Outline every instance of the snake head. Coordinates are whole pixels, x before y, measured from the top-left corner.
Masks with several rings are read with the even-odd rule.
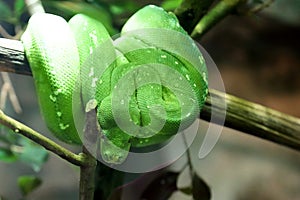
[[[110,130],[103,130],[101,131],[105,132],[105,136],[102,137],[100,143],[100,151],[102,159],[107,163],[112,164],[119,164],[123,163],[126,159],[128,155],[130,147],[130,143],[129,142],[130,136],[129,136],[125,133],[119,134],[115,134],[121,131],[119,128],[114,128]],[[125,137],[120,137],[120,136],[124,136]]]

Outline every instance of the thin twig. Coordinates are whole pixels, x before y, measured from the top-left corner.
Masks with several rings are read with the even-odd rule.
[[[14,131],[15,133],[20,134],[30,139],[38,144],[42,146],[46,149],[54,153],[64,159],[75,165],[80,166],[85,166],[86,164],[86,155],[84,154],[78,154],[80,155],[75,154],[51,140],[30,128],[23,124],[8,116],[4,114],[4,112],[0,110],[0,122],[3,126],[4,125]]]
[[[252,14],[257,13],[266,8],[267,7],[268,7],[275,1],[273,0],[267,0],[258,5],[253,7],[254,8],[250,8],[250,11],[249,9],[248,14]]]
[[[211,28],[216,24],[223,19],[228,15],[241,3],[245,2],[245,0],[221,0],[205,15],[204,15],[194,29],[191,35],[194,38],[199,38]]]
[[[1,89],[0,105],[0,109],[3,109],[5,106],[6,101],[7,97],[8,96],[16,113],[21,113],[22,111],[22,109],[19,102],[17,97],[13,86],[9,76],[8,73],[4,72],[1,72],[1,76],[3,80],[3,85]]]
[[[208,121],[211,119],[211,113],[214,112],[221,120],[223,116],[224,118],[224,113],[226,113],[225,123],[224,126],[247,133],[251,135],[259,137],[294,149],[300,151],[300,119],[280,112],[252,102],[227,94],[214,90],[210,89],[210,94],[204,106],[201,111],[201,118]],[[227,107],[225,111],[224,105],[224,101]]]
[[[196,0],[183,0],[179,7],[175,9],[174,13],[175,13],[180,22],[181,26],[189,33],[192,31],[197,23],[201,18],[203,16],[206,14],[209,8],[214,1],[215,0],[200,0],[202,1]]]

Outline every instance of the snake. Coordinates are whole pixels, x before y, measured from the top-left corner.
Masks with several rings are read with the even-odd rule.
[[[77,14],[68,21],[57,15],[46,13],[37,13],[31,16],[26,29],[21,38],[27,59],[31,68],[41,113],[48,128],[58,139],[66,143],[77,145],[82,145],[82,139],[77,127],[78,119],[74,119],[74,102],[79,106],[78,110],[84,110],[91,99],[96,105],[97,120],[101,130],[99,140],[101,158],[107,163],[114,164],[121,164],[126,160],[131,148],[141,148],[166,142],[179,132],[186,129],[196,120],[208,94],[207,69],[202,55],[194,42],[180,25],[178,20],[172,12],[168,12],[157,6],[147,5],[132,15],[123,26],[118,38],[113,39],[100,21],[82,14]],[[73,95],[80,81],[80,96]]]

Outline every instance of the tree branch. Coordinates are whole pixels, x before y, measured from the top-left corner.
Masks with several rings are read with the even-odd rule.
[[[183,1],[179,7],[175,9],[174,13],[175,13],[180,22],[181,26],[189,33],[192,31],[197,23],[201,18],[203,16],[207,13],[208,9],[214,1],[215,0],[183,0]]]
[[[22,43],[20,42],[21,41],[2,38],[0,38],[0,66],[1,70],[0,71],[9,72],[26,75],[32,75],[29,65],[24,53],[24,49]]]
[[[228,15],[241,3],[245,2],[245,0],[221,0],[205,15],[204,15],[194,29],[191,35],[191,37],[195,38],[199,38],[217,23],[223,19]]]
[[[300,119],[263,106],[240,98],[211,89],[209,90],[210,94],[206,101],[205,106],[202,108],[200,116],[203,119],[209,121],[211,117],[211,113],[214,112],[220,120],[222,124],[222,118],[226,112],[225,126],[233,129],[241,131],[245,133],[277,143],[294,149],[300,151]],[[225,111],[224,105],[224,101],[227,107]]]
[[[20,134],[28,138],[42,146],[46,149],[54,153],[64,159],[75,165],[80,166],[85,166],[87,163],[85,154],[78,154],[80,155],[75,154],[61,146],[44,136],[23,124],[10,117],[6,115],[0,109],[0,123],[4,125],[14,131],[15,133]]]
[[[81,166],[80,171],[80,200],[93,200],[94,198],[95,184],[95,176],[97,163],[96,156],[97,158],[98,144],[99,138],[98,138],[100,134],[100,129],[99,125],[98,127],[96,109],[95,111],[96,104],[91,105],[93,106],[88,107],[88,110],[86,110],[86,121],[84,131],[83,148],[82,152],[88,157],[89,161],[90,164],[85,166]]]
[[[15,112],[17,113],[21,113],[22,111],[22,109],[18,99],[11,81],[9,76],[8,73],[4,72],[1,72],[1,77],[3,81],[3,84],[1,88],[0,97],[0,109],[3,109],[5,106],[7,98],[9,98],[10,101],[12,105]]]
[[[210,89],[210,95],[207,99],[204,107],[201,112],[201,118],[210,122],[211,113],[213,112],[217,113],[218,117],[222,118],[227,111],[225,122],[225,126],[255,136],[298,150],[300,150],[300,119],[291,116],[271,109],[258,104],[253,103],[228,94],[222,93],[218,91]],[[1,44],[2,40],[0,40],[0,61],[5,56],[8,65],[11,69],[9,71],[7,65],[4,69],[0,64],[0,71],[18,72],[22,74],[22,72],[27,75],[31,74],[27,61],[24,59],[15,64],[15,56],[12,57],[10,63],[9,55],[1,55],[8,51],[5,49],[9,48],[13,55],[19,54],[18,57],[25,58],[21,42],[16,42],[18,49],[15,51],[12,46],[11,48]],[[224,101],[227,105],[227,109],[222,107]]]

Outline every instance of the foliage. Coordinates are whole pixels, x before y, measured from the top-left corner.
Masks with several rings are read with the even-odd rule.
[[[12,131],[2,126],[0,128],[0,162],[11,163],[16,163],[21,162],[33,169],[35,172],[39,172],[48,159],[48,152],[44,148],[37,144],[24,137],[25,136],[17,135]],[[23,195],[25,196],[29,194],[41,184],[41,180],[33,176],[20,176],[17,181],[20,189],[21,189]]]
[[[23,195],[26,196],[36,189],[38,187],[41,185],[42,181],[38,178],[34,176],[22,176],[18,178],[18,185]]]
[[[38,172],[46,161],[47,161],[48,156],[48,152],[42,147],[41,146],[34,143],[28,139],[22,136],[16,134],[10,130],[7,129],[3,127],[1,127],[0,140],[0,161],[3,162],[15,162],[20,161],[29,166],[35,171]]]
[[[209,200],[211,197],[210,190],[207,184],[195,173],[192,174],[191,181],[191,185],[184,188],[178,188],[178,180],[180,176],[182,171],[178,172],[170,171],[164,169],[156,171],[147,173],[139,176],[133,181],[114,190],[108,200],[117,200],[121,199],[124,191],[133,191],[122,198],[129,199],[144,199],[167,200],[172,196],[174,192],[181,192],[196,200]]]
[[[166,0],[162,2],[161,7],[162,7],[166,10],[170,10],[171,11],[176,9],[182,2],[182,0]]]

